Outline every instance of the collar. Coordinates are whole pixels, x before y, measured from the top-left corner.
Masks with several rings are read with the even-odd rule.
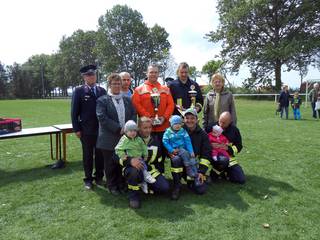
[[[147,81],[146,79],[145,84],[150,86],[153,87],[160,88],[161,86],[161,84],[157,81],[155,84],[151,83],[148,79]]]
[[[185,83],[184,83],[179,77],[177,78],[180,84],[183,85],[190,85],[191,83],[191,79],[188,77]]]

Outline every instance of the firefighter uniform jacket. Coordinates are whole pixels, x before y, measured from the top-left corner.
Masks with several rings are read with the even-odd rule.
[[[202,172],[200,166],[201,168],[201,163],[206,165],[202,165],[210,167],[209,166],[211,159],[211,153],[212,149],[206,132],[198,125],[197,125],[195,130],[191,132],[185,125],[184,127],[188,133],[191,139],[192,144],[196,158],[200,161],[199,168],[199,172],[203,173]],[[205,173],[207,169],[204,169],[204,173]]]
[[[197,82],[194,81],[188,78],[187,82],[185,84],[180,81],[179,78],[170,83],[169,87],[175,104],[186,109],[190,108],[191,104],[191,99],[188,92],[193,89],[197,92],[196,98],[196,102],[202,109],[203,103],[203,99],[201,90]],[[174,114],[176,115],[180,115],[179,111],[175,107]]]
[[[147,80],[144,83],[136,88],[132,97],[132,102],[139,116],[139,117],[144,116],[152,118],[156,117],[155,116],[155,108],[152,102],[151,97],[151,93],[157,91],[160,95],[160,104],[158,108],[158,116],[166,118],[163,124],[158,126],[153,126],[152,132],[164,132],[167,127],[168,129],[169,125],[169,119],[173,113],[174,107],[174,103],[170,91],[168,87],[164,86],[157,82],[153,84]]]
[[[242,138],[239,129],[235,126],[231,124],[227,127],[227,128],[223,130],[222,134],[229,140],[228,148],[227,152],[229,153],[230,157],[229,163],[229,167],[238,164],[235,158],[238,153],[242,150]],[[199,167],[199,171],[203,173],[207,171],[210,164],[213,161],[211,157],[209,162],[205,162],[207,161],[200,162]],[[206,128],[208,129],[212,129],[212,127],[214,125],[218,125],[218,121],[210,127]]]

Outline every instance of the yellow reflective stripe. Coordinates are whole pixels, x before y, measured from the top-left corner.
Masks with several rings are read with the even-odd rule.
[[[199,165],[200,164],[205,165],[207,167],[211,166],[210,165],[210,161],[206,159],[202,158],[201,157]]]
[[[178,98],[177,101],[177,105],[181,107],[182,107],[182,98]]]
[[[238,163],[235,158],[230,158],[228,167],[230,167],[234,165],[238,164]]]
[[[183,172],[183,168],[182,167],[180,168],[175,168],[171,167],[171,172],[178,173],[179,173]]]
[[[121,166],[124,166],[123,161],[126,159],[120,159],[119,162]]]
[[[138,186],[128,184],[128,189],[136,191],[139,190],[140,187]]]
[[[231,146],[231,147],[233,150],[234,154],[237,154],[238,152],[238,150],[236,146],[234,145]]]
[[[214,168],[212,168],[212,172],[213,171],[219,175],[220,175],[221,172],[219,171]]]
[[[149,163],[155,162],[153,161],[155,160],[157,156],[158,148],[157,146],[150,146],[149,145],[148,150],[152,150],[152,155],[149,161]]]
[[[192,180],[195,179],[189,176],[187,176],[187,180]]]
[[[149,172],[152,176],[152,177],[156,178],[159,174],[160,176],[160,172],[152,165],[151,166],[153,169],[150,171]]]

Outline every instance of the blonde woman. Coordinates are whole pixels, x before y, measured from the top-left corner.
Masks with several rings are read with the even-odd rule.
[[[210,131],[213,124],[217,122],[221,113],[224,112],[229,112],[231,115],[233,125],[236,125],[237,119],[234,101],[232,93],[227,91],[224,89],[225,81],[222,75],[216,72],[211,78],[211,83],[213,88],[214,89],[207,93],[204,101],[203,116],[203,127],[206,131]]]

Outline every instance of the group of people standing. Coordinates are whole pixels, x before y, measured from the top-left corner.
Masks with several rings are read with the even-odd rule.
[[[287,85],[284,85],[280,94],[278,102],[279,102],[279,106],[277,110],[278,111],[280,112],[280,117],[283,118],[285,112],[285,118],[288,119],[289,105],[291,105],[293,111],[294,119],[296,120],[300,120],[301,116],[300,107],[302,103],[302,101],[299,95],[299,92],[295,92],[293,96],[290,95]],[[308,97],[311,103],[312,113],[312,117],[316,119],[319,118],[320,120],[320,90],[319,85],[318,83],[314,83],[313,88],[309,93]]]
[[[89,65],[79,69],[85,84],[76,88],[73,94],[71,112],[73,130],[82,143],[84,176],[84,185],[86,189],[93,189],[93,183],[107,187],[111,194],[116,195],[127,192],[129,196],[129,207],[136,208],[141,207],[140,188],[146,193],[171,193],[171,198],[177,200],[181,195],[182,177],[187,183],[188,187],[198,194],[204,194],[207,189],[208,182],[223,178],[228,179],[233,182],[243,184],[245,180],[244,172],[234,157],[242,150],[242,141],[240,132],[236,125],[237,118],[232,94],[224,90],[224,78],[219,74],[214,74],[211,79],[213,90],[208,93],[204,100],[199,85],[188,77],[189,67],[187,63],[180,63],[177,72],[178,78],[166,86],[158,82],[159,72],[158,65],[149,65],[144,83],[131,91],[130,86],[131,77],[129,73],[112,73],[107,77],[108,91],[96,85],[96,66]],[[173,181],[172,189],[164,174],[166,157],[170,159],[171,163],[170,169]],[[203,110],[203,129],[199,124],[198,114]],[[106,185],[103,179],[104,175],[106,179]]]

